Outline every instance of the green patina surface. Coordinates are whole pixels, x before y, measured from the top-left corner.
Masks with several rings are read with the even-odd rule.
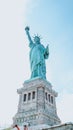
[[[28,37],[30,50],[30,55],[29,53],[30,61],[31,75],[31,79],[35,77],[40,77],[44,79],[46,79],[46,67],[45,60],[48,59],[49,55],[49,47],[47,46],[46,48],[42,45],[40,41],[40,37],[36,35],[34,38],[34,41],[32,41],[32,40],[29,33],[29,27],[26,27],[25,30]]]

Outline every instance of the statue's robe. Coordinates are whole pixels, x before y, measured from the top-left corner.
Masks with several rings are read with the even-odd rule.
[[[30,48],[31,48],[30,53],[30,60],[31,74],[31,78],[38,77],[44,78],[45,80],[46,76],[46,70],[45,59],[47,59],[49,54],[47,50],[43,45],[39,43],[38,45],[36,42],[36,44],[32,42],[32,43],[29,44]]]

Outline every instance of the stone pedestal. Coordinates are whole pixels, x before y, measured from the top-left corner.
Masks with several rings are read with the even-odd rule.
[[[23,87],[17,90],[17,91],[19,95],[19,99],[18,110],[16,114],[13,119],[13,123],[16,124],[21,125],[25,123],[25,124],[29,124],[31,126],[39,125],[43,124],[51,126],[60,124],[61,122],[57,115],[56,103],[55,98],[57,97],[57,93],[52,89],[52,85],[47,81],[43,79],[39,78],[34,79],[29,81],[24,82]]]

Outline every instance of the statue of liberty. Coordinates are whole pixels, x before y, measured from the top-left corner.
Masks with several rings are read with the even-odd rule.
[[[44,79],[46,79],[46,67],[45,60],[48,59],[49,55],[49,50],[48,45],[46,48],[42,45],[40,41],[40,38],[37,34],[34,38],[34,40],[31,39],[29,31],[29,27],[26,27],[25,30],[28,37],[30,50],[30,54],[29,55],[30,61],[31,75],[31,79],[36,77],[40,77]]]

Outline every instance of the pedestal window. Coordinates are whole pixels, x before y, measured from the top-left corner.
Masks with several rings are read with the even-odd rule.
[[[25,103],[27,95],[25,93],[24,95],[23,100]]]
[[[51,96],[51,102],[53,105],[53,96]]]
[[[32,99],[35,99],[35,91],[33,91],[32,94]]]
[[[31,100],[31,93],[28,93],[28,100]]]
[[[50,98],[51,98],[49,93],[48,96],[48,100],[50,103]]]
[[[47,99],[47,93],[46,91],[45,95],[46,101]]]

